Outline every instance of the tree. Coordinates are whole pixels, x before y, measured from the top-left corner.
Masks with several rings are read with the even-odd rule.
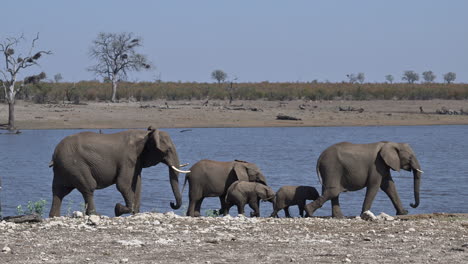
[[[218,83],[219,85],[222,81],[223,83],[228,77],[227,73],[224,72],[224,71],[217,69],[219,70],[214,70],[211,75],[212,79],[216,80]]]
[[[116,96],[118,81],[126,78],[129,71],[138,71],[151,68],[146,56],[136,52],[136,48],[141,46],[141,38],[137,37],[134,37],[132,33],[105,33],[101,32],[94,41],[89,53],[90,57],[96,60],[97,64],[87,69],[97,75],[109,80],[112,84],[112,94],[111,101],[116,103]]]
[[[357,74],[356,78],[359,83],[363,84],[364,80],[365,80],[365,76],[364,73],[361,72]]]
[[[61,74],[62,73],[58,73],[54,75],[54,81],[57,83],[59,83],[63,78]]]
[[[392,84],[394,80],[394,76],[390,74],[388,75],[386,75],[385,78],[390,84]]]
[[[444,81],[448,83],[446,84],[449,84],[453,82],[454,80],[455,82],[456,77],[456,73],[452,72],[447,72],[449,73],[444,74]]]
[[[14,110],[15,102],[15,97],[21,88],[21,86],[16,85],[19,74],[22,70],[38,64],[37,61],[41,58],[43,54],[51,55],[51,51],[43,51],[45,50],[34,51],[36,42],[40,38],[38,33],[33,40],[26,56],[23,56],[21,51],[17,50],[22,48],[20,45],[25,39],[22,34],[20,37],[8,37],[0,43],[0,51],[3,55],[5,65],[0,66],[0,80],[4,90],[6,100],[9,106],[8,125],[8,130],[15,130],[15,124]]]
[[[418,74],[413,71],[404,71],[403,75],[402,80],[406,81],[411,84],[415,83],[414,82],[419,80],[419,74]]]
[[[422,73],[423,77],[423,78],[425,81],[425,82],[429,83],[433,82],[436,78],[436,75],[431,71],[426,71]]]
[[[346,75],[349,80],[350,83],[352,84],[356,82],[357,82],[357,76],[354,74],[348,74]]]

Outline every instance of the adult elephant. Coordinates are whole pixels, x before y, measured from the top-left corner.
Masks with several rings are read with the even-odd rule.
[[[90,132],[83,132],[66,137],[56,146],[50,166],[53,167],[54,174],[52,186],[53,199],[49,217],[59,216],[62,199],[75,188],[82,194],[86,207],[86,214],[92,214],[96,213],[93,194],[96,189],[101,189],[116,184],[125,201],[125,207],[118,202],[115,207],[115,215],[119,216],[126,213],[138,213],[140,208],[141,180],[141,169],[156,165],[161,162],[169,166],[169,177],[176,203],[169,203],[174,210],[181,207],[181,196],[178,183],[178,172],[189,172],[179,170],[179,160],[176,148],[168,133],[149,127],[147,131],[143,130],[129,130],[112,134],[101,134]]]
[[[343,217],[339,203],[339,194],[342,192],[359,190],[366,187],[367,189],[361,213],[365,212],[371,208],[372,203],[379,188],[383,190],[388,196],[392,202],[396,210],[396,215],[403,215],[409,212],[403,208],[393,180],[391,176],[390,169],[397,171],[401,169],[409,171],[413,171],[414,179],[414,195],[415,203],[410,205],[415,209],[419,204],[419,193],[422,170],[413,150],[408,144],[383,141],[377,143],[365,144],[353,144],[348,142],[344,142],[333,145],[326,149],[320,156],[317,162],[317,173],[322,185],[322,195],[313,202],[306,205],[306,212],[311,216],[315,210],[321,207],[328,200],[332,200],[332,217]]]
[[[241,181],[257,182],[262,184],[267,185],[265,177],[258,167],[254,164],[249,162],[236,160],[231,162],[225,162],[209,160],[202,160],[194,164],[190,169],[191,172],[187,174],[184,184],[184,188],[188,180],[189,184],[189,206],[187,212],[187,216],[200,216],[200,210],[204,197],[219,197],[221,205],[220,213],[224,214],[226,207],[225,197],[227,190],[231,184],[238,180]]]

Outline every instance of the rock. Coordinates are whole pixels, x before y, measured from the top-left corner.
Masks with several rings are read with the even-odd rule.
[[[395,219],[395,218],[383,212],[381,212],[380,215],[377,216],[377,220],[386,221],[394,221]]]
[[[101,218],[97,215],[91,215],[88,220],[88,224],[93,225],[99,225],[100,219]]]
[[[11,252],[11,249],[7,246],[6,246],[2,248],[2,253],[5,253],[6,254]]]
[[[72,217],[75,218],[83,218],[83,213],[80,211],[75,211],[72,213]]]
[[[116,241],[116,243],[126,246],[133,246],[140,247],[144,245],[144,242],[134,239],[136,240],[120,240]]]
[[[128,258],[124,258],[120,260],[120,263],[128,263],[129,261],[129,259]]]
[[[176,214],[172,211],[170,211],[163,214],[165,215],[165,216],[169,218],[177,218],[182,217]]]
[[[349,263],[352,261],[348,258],[346,258],[342,261],[345,262]]]
[[[413,228],[410,228],[406,231],[413,232],[417,231]]]
[[[360,217],[364,220],[371,221],[376,221],[377,219],[377,218],[371,211],[367,210],[368,211],[363,212]]]

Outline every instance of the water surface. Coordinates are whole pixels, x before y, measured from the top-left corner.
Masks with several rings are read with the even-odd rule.
[[[316,160],[323,150],[334,143],[345,141],[356,143],[369,143],[383,140],[409,143],[417,155],[424,171],[421,189],[421,204],[417,209],[410,208],[409,203],[414,202],[412,173],[404,171],[392,173],[395,182],[402,201],[411,214],[441,212],[468,213],[467,193],[468,187],[468,126],[377,126],[375,127],[306,127],[274,128],[191,128],[191,131],[181,133],[181,129],[162,129],[169,132],[177,148],[181,162],[193,164],[202,159],[210,159],[224,161],[239,159],[256,163],[266,176],[269,184],[275,191],[283,185],[309,185],[321,189],[315,172]],[[47,167],[55,147],[63,137],[85,130],[25,130],[19,135],[0,135],[0,176],[4,187],[0,193],[4,216],[17,214],[16,206],[22,204],[24,208],[28,201],[47,200],[46,211],[47,216],[51,203],[52,169]],[[141,211],[153,211],[164,212],[172,210],[168,204],[174,200],[168,178],[168,168],[163,164],[142,170],[143,179]],[[112,216],[115,203],[124,201],[114,185],[95,192],[95,202],[99,213]],[[366,190],[340,194],[340,203],[344,214],[350,216],[359,215]],[[395,211],[389,198],[380,190],[371,209],[375,213],[386,212],[393,215]],[[62,214],[81,209],[83,201],[80,193],[75,190],[65,198],[62,207]],[[202,207],[202,213],[209,209],[219,209],[219,198],[205,198]],[[321,208],[316,211],[315,215],[326,216],[331,215],[329,201]],[[272,212],[271,203],[261,203],[261,215],[266,216]],[[176,212],[184,215],[188,202],[187,187],[183,194],[183,207]],[[181,174],[179,182],[181,190],[185,175]],[[292,215],[297,215],[297,207],[290,209]],[[121,130],[103,130],[104,133],[113,133]],[[234,206],[231,211],[234,215],[237,211]]]

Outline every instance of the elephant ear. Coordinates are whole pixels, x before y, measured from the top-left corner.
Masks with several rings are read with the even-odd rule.
[[[394,144],[390,143],[385,143],[382,148],[380,152],[380,154],[385,163],[391,168],[395,171],[400,171],[400,160],[398,152],[398,150]]]
[[[242,163],[236,161],[233,168],[236,174],[239,181],[249,181],[249,179],[246,166]]]
[[[264,200],[268,198],[268,192],[266,186],[265,186],[261,184],[255,184],[255,189],[254,189],[256,194],[260,197],[260,199]]]
[[[157,129],[156,129],[151,126],[149,126],[148,129],[148,137],[153,137],[155,146],[155,148],[159,150],[164,153],[166,153],[168,150],[169,146],[170,145],[165,142],[165,136],[162,132]]]

